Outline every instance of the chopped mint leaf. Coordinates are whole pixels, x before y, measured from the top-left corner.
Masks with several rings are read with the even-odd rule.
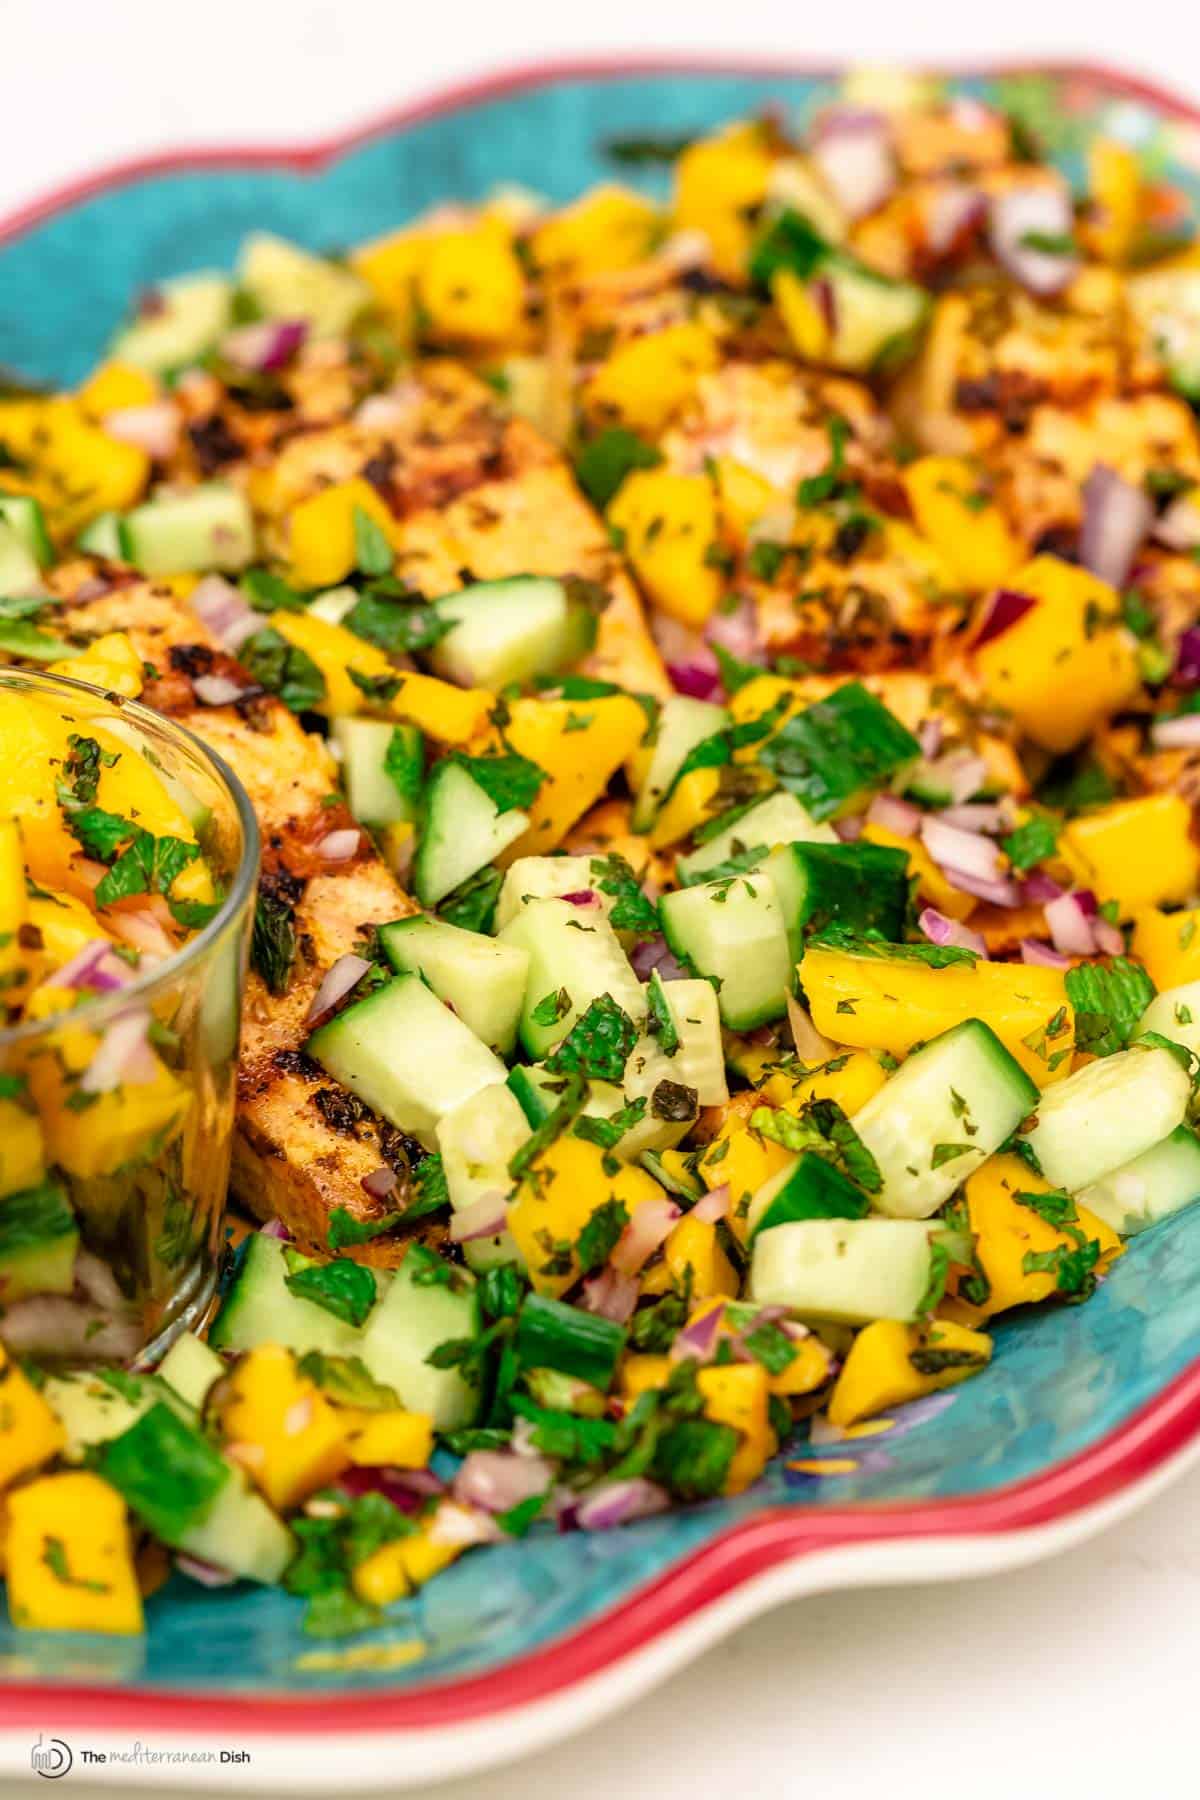
[[[637,1027],[618,1002],[606,993],[597,997],[575,1023],[561,1044],[546,1058],[545,1066],[552,1073],[559,1074],[577,1071],[589,1080],[602,1080],[620,1084],[627,1061],[637,1041]]]
[[[353,518],[356,564],[361,573],[369,578],[390,575],[393,565],[393,551],[387,536],[379,524],[362,507],[355,507]]]
[[[1065,973],[1066,994],[1075,1010],[1076,1048],[1098,1056],[1111,1055],[1127,1047],[1143,1013],[1157,992],[1155,986],[1143,967],[1119,956],[1107,964],[1096,962],[1081,963]]]
[[[299,1297],[310,1301],[344,1322],[356,1327],[363,1325],[376,1299],[376,1281],[372,1270],[363,1265],[339,1258],[321,1266],[299,1257],[296,1267],[284,1278],[288,1289]]]

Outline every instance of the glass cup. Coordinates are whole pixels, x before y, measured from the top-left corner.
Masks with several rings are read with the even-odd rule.
[[[145,755],[191,820],[215,883],[219,909],[191,939],[153,964],[146,953],[125,984],[49,1017],[28,1018],[0,1032],[0,1340],[12,1351],[71,1362],[154,1363],[178,1333],[203,1318],[215,1288],[234,1123],[239,1022],[260,850],[256,820],[243,787],[223,761],[182,726],[134,702],[72,680],[2,668],[0,693],[48,702],[69,713],[80,734],[97,725]],[[102,1053],[108,1074],[81,1084],[80,1075]]]

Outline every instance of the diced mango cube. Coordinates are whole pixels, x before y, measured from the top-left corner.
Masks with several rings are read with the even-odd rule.
[[[743,278],[754,231],[751,220],[766,198],[772,167],[772,158],[762,128],[754,124],[735,124],[717,135],[692,143],[675,163],[674,217],[677,229],[702,231],[709,239],[715,269],[728,279]]]
[[[575,202],[553,214],[534,231],[529,245],[536,265],[573,278],[631,267],[646,258],[657,226],[657,211],[649,199],[617,184],[605,184],[592,189]]]
[[[143,660],[125,632],[111,632],[94,639],[83,655],[51,663],[46,670],[47,674],[69,677],[130,698],[136,698],[142,693],[145,677]]]
[[[739,1287],[738,1274],[722,1248],[715,1223],[686,1216],[672,1228],[663,1246],[664,1263],[675,1283],[681,1286],[686,1282],[690,1270],[691,1294],[701,1299],[716,1295],[735,1297]]]
[[[362,512],[381,532],[394,549],[398,524],[377,492],[364,478],[358,477],[331,485],[298,504],[291,513],[289,525],[293,579],[303,588],[336,587],[358,566],[356,514]]]
[[[361,1466],[392,1466],[406,1468],[421,1468],[428,1464],[433,1448],[433,1421],[428,1415],[394,1408],[373,1412],[362,1412],[349,1419],[343,1418],[347,1428],[347,1446],[351,1462]]]
[[[962,1381],[986,1366],[991,1357],[992,1343],[988,1336],[946,1320],[937,1320],[916,1327],[882,1319],[869,1325],[856,1336],[829,1400],[828,1413],[830,1423],[842,1429],[917,1398]]]
[[[679,621],[695,628],[702,627],[716,608],[723,591],[722,578],[711,557],[718,538],[717,504],[712,485],[707,476],[643,469],[628,476],[608,509],[610,522],[623,532],[626,552],[638,578],[653,602]]]
[[[507,234],[497,220],[486,220],[467,230],[438,234],[416,273],[417,289],[432,334],[442,340],[492,346],[507,343],[517,335],[523,319],[525,302],[525,276]]]
[[[533,1160],[508,1208],[508,1227],[518,1245],[536,1291],[557,1298],[578,1280],[577,1239],[594,1212],[612,1199],[623,1205],[630,1216],[648,1200],[663,1198],[663,1190],[646,1171],[629,1164],[612,1174],[607,1173],[604,1154],[597,1145],[568,1134],[558,1138]]]
[[[7,1572],[9,1609],[13,1624],[20,1629],[60,1630],[135,1635],[143,1630],[142,1608],[124,1502],[118,1493],[94,1473],[74,1471],[39,1478],[14,1491],[8,1499]]]
[[[1028,737],[1055,754],[1072,750],[1112,714],[1135,698],[1141,687],[1134,639],[1123,623],[1116,590],[1086,570],[1045,554],[1013,572],[1004,585],[1036,602],[1030,610],[974,651],[975,668],[989,699],[1008,710]]]
[[[702,1368],[697,1375],[697,1385],[705,1398],[705,1416],[716,1423],[729,1425],[742,1434],[742,1440],[729,1468],[724,1489],[727,1494],[740,1493],[759,1476],[777,1444],[769,1420],[767,1371],[760,1363],[750,1362]]]
[[[0,1344],[0,1488],[6,1487],[15,1479],[41,1466],[64,1446],[65,1432],[51,1407]]]
[[[657,437],[692,396],[702,375],[716,366],[717,354],[712,334],[701,324],[683,322],[629,339],[613,351],[585,387],[583,399],[588,414],[599,423],[619,424],[645,436]]]
[[[377,1606],[383,1606],[412,1592],[453,1562],[461,1553],[464,1545],[439,1541],[430,1535],[431,1526],[424,1523],[415,1530],[385,1543],[355,1568],[352,1578],[354,1588],[360,1599]]]
[[[150,405],[158,396],[157,384],[149,373],[135,366],[113,359],[100,364],[77,392],[76,401],[90,419],[100,422],[111,412]]]
[[[1022,559],[1022,547],[969,461],[962,458],[932,455],[917,459],[904,470],[903,479],[918,529],[944,557],[962,587],[974,593],[1004,584]]]
[[[387,680],[395,673],[384,651],[341,626],[309,613],[280,610],[270,616],[271,627],[310,658],[321,672],[326,692],[316,708],[332,717],[358,713],[367,709],[369,701],[351,675],[352,670],[369,680]]]
[[[286,1512],[337,1477],[349,1462],[346,1422],[317,1386],[299,1371],[291,1350],[266,1343],[250,1351],[235,1367],[229,1379],[229,1395],[221,1410],[221,1425],[231,1451],[273,1507]]]
[[[1050,1194],[1049,1184],[1016,1155],[994,1155],[967,1180],[965,1193],[970,1228],[975,1237],[975,1255],[990,1293],[979,1305],[980,1316],[990,1316],[1017,1305],[1035,1303],[1072,1289],[1073,1267],[1067,1260],[1094,1242],[1099,1245],[1099,1258],[1090,1274],[1102,1274],[1124,1250],[1113,1229],[1082,1206],[1074,1205],[1075,1218],[1059,1225],[1020,1198]],[[1057,1215],[1062,1208],[1056,1203],[1046,1211]]]
[[[1194,907],[1170,914],[1150,907],[1136,913],[1131,947],[1160,991],[1200,979],[1200,908]]]
[[[646,730],[646,715],[638,702],[626,694],[617,694],[588,701],[582,729],[580,707],[568,701],[519,698],[510,703],[502,737],[498,727],[489,732],[486,747],[509,747],[546,770],[546,777],[528,808],[530,828],[503,854],[505,864],[525,855],[545,854],[559,848],[573,824],[603,795],[615,771],[631,757]],[[402,690],[396,705],[405,701]]]
[[[1200,884],[1200,850],[1191,835],[1191,808],[1181,794],[1161,793],[1118,802],[1070,821],[1063,831],[1063,847],[1082,860],[1090,875],[1090,884],[1100,901],[1116,900],[1122,920],[1146,908],[1190,898]]]

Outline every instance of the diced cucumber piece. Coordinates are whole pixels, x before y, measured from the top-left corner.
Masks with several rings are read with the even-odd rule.
[[[1128,302],[1136,322],[1146,334],[1155,353],[1162,358],[1172,385],[1189,398],[1200,398],[1200,272],[1191,267],[1153,269],[1131,277],[1127,284]]]
[[[1182,1124],[1190,1096],[1189,1076],[1173,1053],[1163,1048],[1137,1046],[1094,1061],[1043,1092],[1037,1106],[1037,1123],[1027,1138],[1049,1183],[1075,1193],[1135,1160]]]
[[[530,1135],[531,1127],[521,1102],[509,1084],[495,1084],[474,1094],[438,1122],[437,1139],[453,1210],[461,1213],[490,1195],[506,1195],[512,1186],[507,1163]],[[463,1256],[472,1268],[481,1270],[507,1260],[522,1265],[523,1259],[512,1234],[506,1230],[493,1237],[468,1239],[462,1244]]]
[[[301,1355],[313,1350],[340,1357],[361,1354],[361,1332],[314,1302],[294,1293],[286,1284],[287,1268],[283,1241],[258,1233],[247,1239],[234,1276],[209,1331],[209,1342],[214,1350],[236,1352],[251,1349],[262,1343],[280,1343]],[[389,1278],[377,1273],[377,1284],[382,1285]]]
[[[868,1197],[829,1161],[812,1151],[805,1151],[796,1157],[754,1193],[747,1212],[747,1228],[751,1236],[797,1221],[816,1219],[861,1219],[869,1209]]]
[[[114,339],[112,357],[152,373],[167,373],[184,368],[206,354],[232,322],[233,285],[225,275],[204,272],[159,283],[152,292],[153,307],[145,306],[139,316]]]
[[[119,529],[121,556],[146,576],[165,576],[213,570],[238,571],[254,561],[255,531],[249,504],[241,491],[223,484],[210,482],[183,493],[147,501],[124,516]]]
[[[525,576],[480,583],[432,602],[439,619],[452,622],[452,628],[433,646],[429,657],[436,673],[463,686],[499,690],[514,682],[524,685],[539,675],[550,674],[580,660],[595,644],[597,612],[564,581],[548,577]]]
[[[1046,1100],[987,1024],[968,1019],[936,1037],[911,1054],[896,1073],[853,1116],[854,1129],[879,1166],[883,1188],[872,1198],[878,1210],[897,1218],[926,1219],[1008,1138],[1022,1120]]]
[[[786,791],[768,796],[739,814],[734,822],[708,839],[690,854],[677,858],[676,869],[680,882],[687,886],[705,878],[706,871],[751,851],[761,851],[760,862],[775,846],[799,842],[836,845],[839,841],[832,825],[815,822],[796,798]]]
[[[606,917],[597,909],[580,909],[559,898],[529,901],[499,935],[499,941],[525,949],[530,957],[519,1029],[522,1044],[531,1058],[542,1058],[559,1043],[594,1000],[607,993],[640,1027],[645,1017],[645,995]]]
[[[830,311],[835,322],[828,360],[840,368],[860,373],[892,367],[912,353],[931,306],[926,290],[914,283],[887,278],[840,252],[822,266],[821,275],[831,288]]]
[[[121,514],[110,510],[97,515],[77,537],[76,546],[79,551],[105,560],[114,561],[121,559],[120,527]]]
[[[855,933],[878,933],[893,943],[902,939],[908,896],[908,859],[905,851],[867,843],[821,844],[794,842],[775,849],[761,869],[773,885],[782,910],[792,963],[800,961],[806,934],[834,925]]]
[[[358,603],[361,597],[356,589],[347,585],[327,590],[317,595],[309,604],[307,610],[311,615],[333,624],[342,624],[348,615]]]
[[[84,1372],[48,1376],[41,1392],[65,1430],[66,1438],[63,1454],[69,1462],[81,1462],[89,1449],[119,1436],[164,1395],[158,1382],[152,1377],[138,1377],[118,1369],[108,1379],[108,1372]]]
[[[1079,1203],[1124,1236],[1134,1235],[1200,1199],[1200,1142],[1192,1129],[1181,1125],[1161,1142],[1076,1194]]]
[[[371,301],[370,288],[353,272],[272,234],[257,231],[243,241],[238,268],[240,282],[268,318],[306,321],[315,337],[341,336]]]
[[[0,519],[16,534],[39,568],[47,568],[54,559],[54,552],[40,503],[32,496],[0,493]]]
[[[788,1223],[758,1232],[753,1245],[749,1291],[757,1304],[786,1304],[806,1320],[860,1325],[879,1319],[915,1321],[930,1292],[934,1270],[931,1228],[920,1221],[869,1217],[855,1220],[817,1219]]]
[[[400,974],[361,1000],[350,1005],[310,1036],[305,1049],[330,1073],[387,1120],[432,1148],[438,1120],[481,1087],[506,1079],[505,1065],[414,973]]]
[[[616,900],[593,886],[592,857],[584,855],[557,856],[528,856],[515,859],[506,872],[497,903],[494,926],[497,933],[507,926],[529,900],[562,897],[569,894],[592,892],[607,918]]]
[[[430,1415],[437,1430],[448,1431],[470,1424],[478,1411],[479,1393],[456,1368],[436,1369],[428,1360],[434,1350],[449,1340],[475,1338],[479,1329],[478,1303],[472,1277],[414,1245],[366,1322],[361,1338],[360,1354],[376,1380],[394,1388],[405,1408]]]
[[[220,1453],[199,1430],[163,1402],[156,1402],[118,1437],[103,1444],[97,1455],[98,1473],[123,1496],[134,1515],[167,1545],[267,1585],[278,1581],[294,1552],[292,1535],[258,1495],[248,1487],[240,1469]]]
[[[423,739],[419,729],[412,725],[343,715],[332,722],[332,734],[342,753],[341,770],[349,807],[357,822],[375,829],[417,820],[424,775]]]
[[[198,1559],[229,1570],[241,1578],[269,1586],[277,1585],[296,1552],[296,1540],[262,1497],[249,1484],[241,1470],[230,1463],[230,1478],[219,1491],[207,1515],[188,1529],[178,1540],[177,1548]]]
[[[0,1300],[4,1306],[35,1294],[70,1294],[74,1286],[74,1271],[79,1242],[78,1226],[65,1190],[58,1183],[48,1179],[35,1187],[8,1194],[0,1202]]]
[[[561,1100],[567,1078],[546,1068],[543,1063],[516,1066],[509,1073],[507,1085],[517,1099],[530,1126],[535,1129],[546,1120]],[[610,1118],[626,1105],[623,1089],[617,1085],[602,1081],[590,1081],[588,1085],[586,1100],[582,1108],[583,1115],[596,1118]]]
[[[422,975],[437,997],[445,1001],[480,1040],[504,1057],[512,1053],[524,998],[529,967],[529,953],[517,945],[499,941],[422,914],[400,920],[379,928],[377,938],[394,970]]]
[[[432,907],[497,856],[529,827],[528,815],[516,808],[501,812],[490,797],[462,766],[448,759],[438,764],[431,774],[426,791],[425,821],[414,866],[414,889],[423,906]]]
[[[185,1331],[173,1343],[158,1369],[159,1378],[192,1407],[200,1409],[210,1388],[225,1373],[225,1364],[208,1344],[190,1332]]]
[[[683,696],[674,696],[663,702],[654,730],[653,744],[649,752],[644,775],[638,786],[632,817],[632,828],[636,833],[647,830],[670,790],[687,756],[698,744],[728,728],[731,717],[724,706]]]
[[[0,519],[0,596],[8,598],[24,598],[41,594],[44,590],[38,561],[15,528]]]
[[[873,792],[886,786],[920,756],[918,740],[859,682],[848,682],[826,697],[788,718],[778,732],[761,746],[758,758],[819,822],[861,810]]]
[[[640,1037],[626,1064],[622,1088],[627,1102],[643,1099],[647,1103],[642,1118],[625,1133],[615,1147],[616,1153],[630,1161],[674,1146],[685,1136],[702,1106],[723,1104],[728,1098],[718,1000],[712,984],[701,979],[662,982],[655,971],[648,986],[649,1022],[659,1028]],[[695,1105],[690,1117],[681,1104],[687,1091],[695,1096]]]
[[[672,952],[702,975],[717,980],[721,1019],[731,1030],[750,1030],[783,1015],[793,974],[783,916],[772,884],[761,873],[692,886],[664,896],[659,904],[663,931]]]
[[[627,1337],[623,1327],[600,1315],[533,1292],[526,1297],[518,1317],[515,1343],[518,1365],[522,1370],[549,1369],[567,1375],[605,1392],[610,1387]]]
[[[1165,990],[1151,1001],[1138,1024],[1138,1036],[1154,1032],[1200,1057],[1200,980]]]

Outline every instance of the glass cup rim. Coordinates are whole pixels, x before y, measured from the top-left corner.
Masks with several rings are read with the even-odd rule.
[[[200,962],[241,912],[258,880],[261,855],[261,835],[255,813],[243,784],[223,758],[185,725],[137,700],[73,678],[7,665],[0,667],[0,688],[25,685],[55,697],[85,696],[93,705],[99,701],[115,714],[127,713],[135,722],[145,722],[154,731],[178,738],[207,765],[232,801],[242,835],[242,857],[218,912],[192,939],[166,959],[115,992],[99,995],[67,1011],[0,1029],[0,1054],[65,1027],[101,1029],[116,1015],[174,985],[178,978]]]

